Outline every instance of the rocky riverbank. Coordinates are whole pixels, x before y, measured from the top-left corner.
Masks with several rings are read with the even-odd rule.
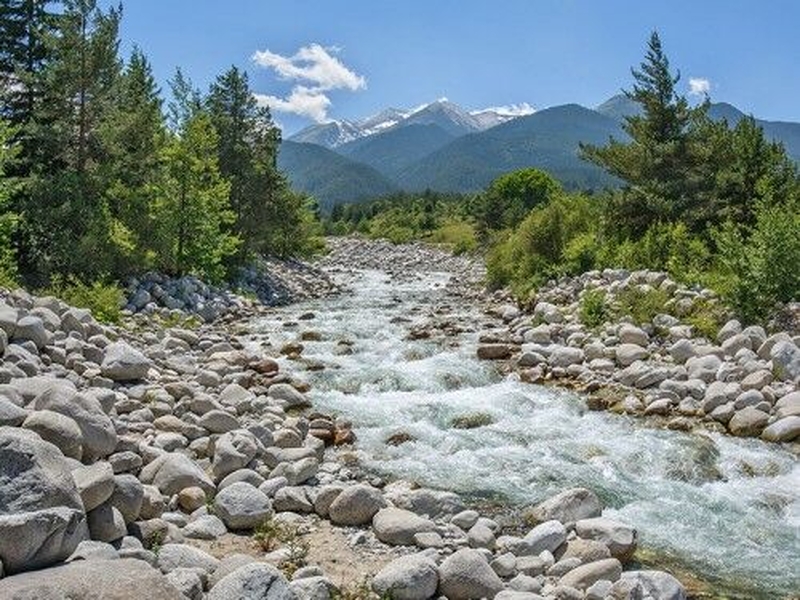
[[[715,335],[699,331],[697,315],[720,310],[715,297],[709,290],[694,290],[678,285],[663,273],[608,270],[556,281],[540,289],[528,312],[509,304],[493,309],[507,324],[502,328],[485,332],[478,353],[484,359],[511,360],[515,369],[525,381],[569,386],[589,394],[590,407],[652,418],[673,429],[689,430],[698,427],[744,437],[758,437],[770,442],[793,444],[796,453],[800,436],[800,336],[797,331],[767,331],[759,326],[744,327],[735,319],[727,320]],[[647,321],[637,322],[635,318],[611,318],[616,303],[658,298],[660,304]],[[597,322],[587,325],[587,301],[598,308]]]
[[[147,273],[143,277],[130,279],[126,287],[124,309],[128,315],[141,314],[148,316],[157,315],[168,318],[194,316],[209,324],[223,315],[240,315],[244,318],[259,306],[281,306],[310,299],[323,297],[338,292],[339,288],[332,280],[326,271],[310,263],[298,260],[268,257],[259,259],[254,263],[243,269],[232,287],[222,287],[210,285],[192,276],[174,278],[158,273]]]
[[[233,315],[190,329],[158,327],[111,328],[95,323],[90,314],[57,301],[13,292],[0,305],[0,343],[3,353],[0,399],[0,598],[98,597],[131,598],[157,594],[164,598],[327,598],[342,597],[550,599],[685,599],[684,587],[667,572],[637,569],[631,561],[639,540],[636,529],[609,516],[594,491],[570,487],[530,508],[527,521],[510,522],[471,510],[458,495],[399,480],[388,481],[359,465],[358,444],[349,421],[313,407],[308,375],[325,366],[303,359],[305,344],[322,343],[315,312],[273,312],[243,303]],[[499,330],[503,318],[513,330],[503,342],[513,352],[523,349],[526,317],[474,287],[482,275],[480,263],[421,245],[403,248],[361,240],[337,240],[320,266],[347,290],[354,269],[378,269],[397,281],[412,281],[423,272],[448,271],[446,302],[485,302],[493,328]],[[408,336],[439,336],[444,340],[472,326],[437,304],[428,325],[409,329]],[[251,325],[254,318],[274,318],[291,339],[288,343]],[[337,354],[348,354],[352,340],[331,340]]]

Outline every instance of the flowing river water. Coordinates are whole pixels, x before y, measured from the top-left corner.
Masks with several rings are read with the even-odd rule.
[[[304,343],[304,359],[324,368],[307,372],[315,408],[351,419],[358,437],[358,447],[364,466],[387,477],[408,479],[430,487],[455,491],[469,497],[500,498],[512,505],[527,506],[569,487],[583,486],[596,491],[607,507],[605,514],[638,527],[641,546],[666,560],[688,567],[718,588],[748,590],[743,597],[789,598],[800,592],[800,464],[794,455],[773,445],[709,433],[689,433],[652,428],[640,420],[589,410],[577,394],[528,384],[498,373],[494,366],[475,357],[478,334],[486,318],[478,305],[446,296],[447,273],[429,273],[400,282],[379,271],[358,271],[350,282],[349,291],[338,296],[281,309],[254,325],[275,344],[297,339],[299,330],[312,329],[321,334],[321,341]],[[472,330],[433,339],[408,340],[409,328],[443,316]],[[473,429],[453,429],[452,418],[476,412],[490,414],[493,423]],[[316,318],[289,329],[284,323],[309,310]],[[395,446],[385,444],[388,437],[403,431],[412,440]],[[339,352],[341,339],[352,343],[352,355]]]

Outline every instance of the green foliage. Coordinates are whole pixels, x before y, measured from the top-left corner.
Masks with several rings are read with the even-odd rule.
[[[16,228],[18,220],[17,215],[9,210],[9,203],[10,197],[14,190],[15,182],[6,177],[7,168],[17,153],[18,147],[11,143],[12,130],[4,121],[0,120],[0,287],[16,288],[18,272],[12,245],[12,237]]]
[[[616,293],[613,305],[615,315],[629,317],[638,325],[650,323],[656,315],[668,313],[667,304],[670,298],[669,294],[661,289],[645,285],[641,286],[631,286]]]
[[[585,291],[581,297],[580,301],[579,316],[582,323],[589,328],[596,328],[608,319],[609,315],[609,311],[605,291],[598,289]]]
[[[597,257],[597,264],[605,266],[625,268],[635,270],[644,269],[665,270],[677,280],[689,283],[695,283],[702,281],[712,262],[711,252],[701,237],[691,234],[684,223],[657,223],[652,226],[638,239],[627,238],[622,240],[612,237],[600,248]]]
[[[374,238],[388,239],[394,243],[404,243],[416,240],[421,240],[445,246],[456,253],[473,252],[479,247],[474,219],[469,214],[467,198],[459,195],[441,194],[427,191],[419,195],[401,194],[359,204],[337,205],[324,225],[329,233],[342,234],[359,232]]]
[[[0,11],[0,80],[16,83],[0,88],[0,115],[14,122],[13,131],[0,124],[0,282],[11,285],[18,276],[36,288],[67,281],[119,280],[156,267],[177,274],[189,272],[217,281],[255,253],[306,254],[320,250],[322,228],[311,201],[291,192],[275,165],[280,136],[266,109],[257,107],[245,74],[233,68],[218,78],[205,99],[180,70],[170,83],[173,97],[165,117],[160,92],[145,54],[137,48],[126,62],[119,57],[120,7],[102,8],[96,0],[7,0]]]
[[[124,291],[114,283],[107,283],[99,280],[91,283],[85,283],[74,277],[67,277],[55,276],[50,286],[41,291],[42,295],[53,296],[59,298],[68,304],[76,307],[89,309],[97,320],[104,323],[117,324],[121,321],[121,308],[124,304]]]
[[[170,140],[164,151],[164,159],[167,169],[160,186],[158,199],[154,208],[155,218],[159,224],[160,248],[158,267],[177,275],[192,273],[212,281],[220,281],[225,274],[223,261],[237,251],[240,239],[228,231],[235,218],[228,204],[229,183],[222,178],[218,168],[216,154],[217,134],[207,114],[200,112],[188,121],[179,135]]]
[[[475,226],[470,222],[465,219],[456,217],[449,217],[439,227],[431,232],[428,237],[428,241],[437,244],[441,244],[448,247],[456,254],[461,254],[473,252],[478,249],[478,241]]]
[[[532,208],[546,204],[562,191],[559,183],[548,174],[538,169],[528,168],[515,171],[502,176],[493,181],[485,192],[475,197],[472,203],[471,211],[480,225],[482,232],[495,231],[514,226],[521,222]]]
[[[509,285],[519,293],[525,295],[538,285],[550,278],[558,275],[579,273],[588,266],[592,259],[586,255],[586,245],[590,244],[600,216],[597,204],[585,196],[561,194],[552,198],[549,202],[532,210],[519,226],[511,232],[500,235],[497,239],[501,240],[492,247],[487,256],[487,273],[489,284],[494,287]]]
[[[281,569],[287,577],[291,578],[295,571],[305,565],[309,550],[309,546],[307,542],[301,539],[301,534],[297,526],[279,522],[269,516],[261,522],[253,531],[253,540],[266,552],[270,552],[281,544],[289,553],[286,559],[281,565]]]
[[[730,282],[724,291],[740,313],[749,320],[761,320],[778,304],[800,298],[800,212],[795,204],[772,206],[764,204],[756,211],[756,223],[751,231],[744,231],[732,222],[727,222],[714,234],[720,253],[720,269]]]

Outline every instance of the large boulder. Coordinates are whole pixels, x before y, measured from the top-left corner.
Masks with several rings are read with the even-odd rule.
[[[800,416],[788,416],[776,421],[764,429],[761,435],[763,440],[775,442],[788,442],[800,439]]]
[[[252,563],[241,567],[221,579],[211,590],[207,596],[207,600],[296,600],[295,596],[291,591],[288,583],[280,571],[273,566],[263,563]]]
[[[92,465],[80,467],[76,469],[72,472],[73,478],[80,494],[86,511],[90,511],[104,503],[111,497],[115,487],[113,470],[110,464],[106,462],[98,462]]]
[[[622,580],[638,584],[643,588],[644,592],[653,598],[660,600],[686,600],[687,596],[683,585],[674,577],[668,573],[661,571],[646,570],[644,571],[630,571],[626,572],[621,575]]]
[[[0,396],[0,426],[6,426],[17,427],[21,425],[28,416],[29,412],[24,409],[4,396]]]
[[[553,553],[566,541],[567,535],[566,529],[560,521],[555,520],[551,520],[540,524],[535,527],[525,536],[524,540],[529,546],[532,554],[537,555],[545,551]]]
[[[198,548],[184,544],[171,543],[163,545],[158,552],[158,567],[165,574],[180,568],[186,568],[197,569],[208,574],[214,572],[220,564],[219,560],[209,554]]]
[[[63,600],[67,599],[140,600],[144,598],[156,598],[160,600],[185,600],[184,596],[168,582],[162,574],[142,560],[132,559],[118,559],[116,560],[82,560],[43,570],[17,575],[0,580],[0,598],[19,600]]]
[[[49,410],[40,410],[32,412],[21,425],[26,429],[34,431],[43,439],[57,446],[65,456],[79,460],[83,457],[83,434],[77,423],[71,417]]]
[[[112,421],[106,414],[97,398],[89,394],[77,393],[74,389],[67,385],[58,384],[50,387],[37,396],[33,403],[34,410],[49,410],[67,416],[76,422],[82,433],[83,455],[83,460],[90,461],[107,456],[113,452],[117,443],[117,434]]]
[[[88,537],[85,515],[82,501],[62,453],[53,445],[42,440],[35,433],[3,426],[0,430],[0,560],[6,572],[12,574],[20,571],[47,567],[68,557],[82,540]]]
[[[158,488],[160,492],[168,496],[176,494],[186,487],[201,487],[207,494],[216,491],[213,483],[203,470],[190,458],[180,453],[171,453],[160,456],[145,466],[140,473],[140,480],[145,484],[151,484]]]
[[[559,580],[558,584],[584,590],[598,581],[603,580],[614,582],[620,578],[622,571],[622,566],[619,560],[615,558],[611,558],[585,564],[571,570]]]
[[[286,407],[290,409],[307,408],[311,407],[311,402],[300,392],[288,383],[277,383],[270,386],[268,390],[268,396],[280,400],[285,403]]]
[[[503,583],[479,550],[461,549],[445,559],[439,567],[439,594],[444,596],[451,600],[468,600],[478,598],[492,598],[503,589]]]
[[[572,523],[582,519],[598,517],[602,514],[602,504],[594,492],[584,488],[571,488],[543,501],[525,512],[525,518],[538,523],[553,520],[557,520],[565,524]]]
[[[599,541],[608,546],[612,556],[624,562],[631,558],[637,547],[638,537],[636,529],[618,521],[602,517],[581,520],[576,522],[576,531],[579,537]]]
[[[778,341],[772,348],[770,352],[770,356],[772,360],[774,373],[780,379],[794,381],[800,381],[800,348],[791,341]]]
[[[344,489],[331,504],[329,510],[329,517],[332,522],[339,525],[349,525],[354,526],[368,524],[377,512],[387,505],[379,489],[366,485],[359,484]]]
[[[395,559],[376,574],[372,582],[372,589],[383,598],[388,597],[394,600],[427,600],[435,595],[439,579],[436,565],[430,557],[418,554]]]
[[[220,436],[215,443],[214,456],[212,464],[212,471],[215,481],[219,482],[231,473],[247,466],[256,455],[259,447],[257,439],[253,433],[247,430],[234,430]]]
[[[106,346],[104,357],[101,366],[101,371],[104,376],[116,381],[127,381],[145,379],[151,364],[150,360],[137,350],[125,342],[120,341]]]
[[[392,545],[414,545],[414,535],[420,533],[434,531],[436,526],[433,522],[414,513],[403,509],[388,507],[377,512],[373,518],[372,525],[376,536],[380,541]]]
[[[20,318],[17,322],[13,337],[16,340],[33,342],[39,350],[43,348],[50,342],[51,335],[46,329],[43,321],[38,317],[30,315]]]
[[[754,407],[745,407],[734,414],[728,424],[729,429],[735,436],[746,437],[760,435],[769,422],[769,414]]]
[[[222,520],[228,529],[235,530],[244,530],[253,529],[273,513],[270,499],[256,487],[246,482],[238,482],[226,487],[217,494],[214,500],[214,506],[217,514]]]

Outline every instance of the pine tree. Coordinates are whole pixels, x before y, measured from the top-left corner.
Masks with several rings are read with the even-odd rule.
[[[270,228],[281,227],[281,222],[270,219],[270,213],[274,211],[272,205],[280,201],[280,195],[286,193],[285,183],[277,169],[276,162],[278,147],[280,143],[280,132],[273,122],[268,108],[259,106],[250,88],[247,74],[232,66],[227,72],[219,76],[212,85],[207,100],[208,110],[220,138],[219,151],[219,164],[221,173],[231,184],[231,206],[236,216],[235,229],[243,242],[243,255],[258,251],[269,251]]]
[[[181,131],[191,119],[194,116],[199,112],[202,107],[202,101],[200,91],[194,86],[189,78],[185,76],[182,70],[179,67],[169,82],[172,99],[168,104],[167,123],[170,129],[176,133]]]
[[[109,158],[102,134],[103,123],[110,113],[121,70],[118,54],[118,30],[121,7],[103,11],[97,8],[96,0],[65,0],[58,33],[53,46],[53,59],[43,74],[43,99],[35,113],[30,129],[36,153],[30,184],[30,197],[23,208],[22,216],[26,239],[26,250],[38,272],[46,276],[52,270],[91,277],[109,269],[108,256],[101,251],[109,248],[109,216],[102,170]]]
[[[53,36],[57,18],[49,9],[50,5],[54,4],[53,0],[4,0],[0,6],[0,100],[2,101],[0,115],[14,125],[26,124],[31,119],[35,108],[41,97],[41,90],[38,78],[51,56],[50,38]]]
[[[167,138],[160,95],[149,61],[137,47],[133,52],[115,89],[112,107],[101,125],[101,136],[108,158],[102,169],[102,178],[107,184],[105,195],[108,204],[112,240],[115,249],[111,271],[119,276],[147,268],[149,260],[148,236],[153,227],[151,210],[157,182],[162,168],[161,153]]]
[[[177,275],[192,273],[211,280],[220,280],[225,274],[224,261],[238,250],[239,239],[228,231],[235,217],[229,206],[230,186],[220,174],[217,159],[218,136],[207,113],[199,112],[185,123],[183,129],[170,140],[163,153],[166,169],[155,208],[155,217],[158,225],[159,267]]]
[[[698,188],[704,184],[697,172],[696,140],[694,124],[705,118],[708,104],[704,103],[694,109],[689,107],[687,100],[676,92],[675,86],[680,79],[680,74],[673,74],[657,32],[653,32],[649,40],[647,54],[639,70],[631,70],[635,81],[632,91],[625,91],[626,96],[640,105],[642,113],[626,117],[623,128],[630,138],[630,143],[612,139],[605,147],[581,145],[583,157],[601,166],[627,184],[626,193],[618,197],[616,217],[634,235],[641,235],[652,223],[679,219],[698,199]]]

